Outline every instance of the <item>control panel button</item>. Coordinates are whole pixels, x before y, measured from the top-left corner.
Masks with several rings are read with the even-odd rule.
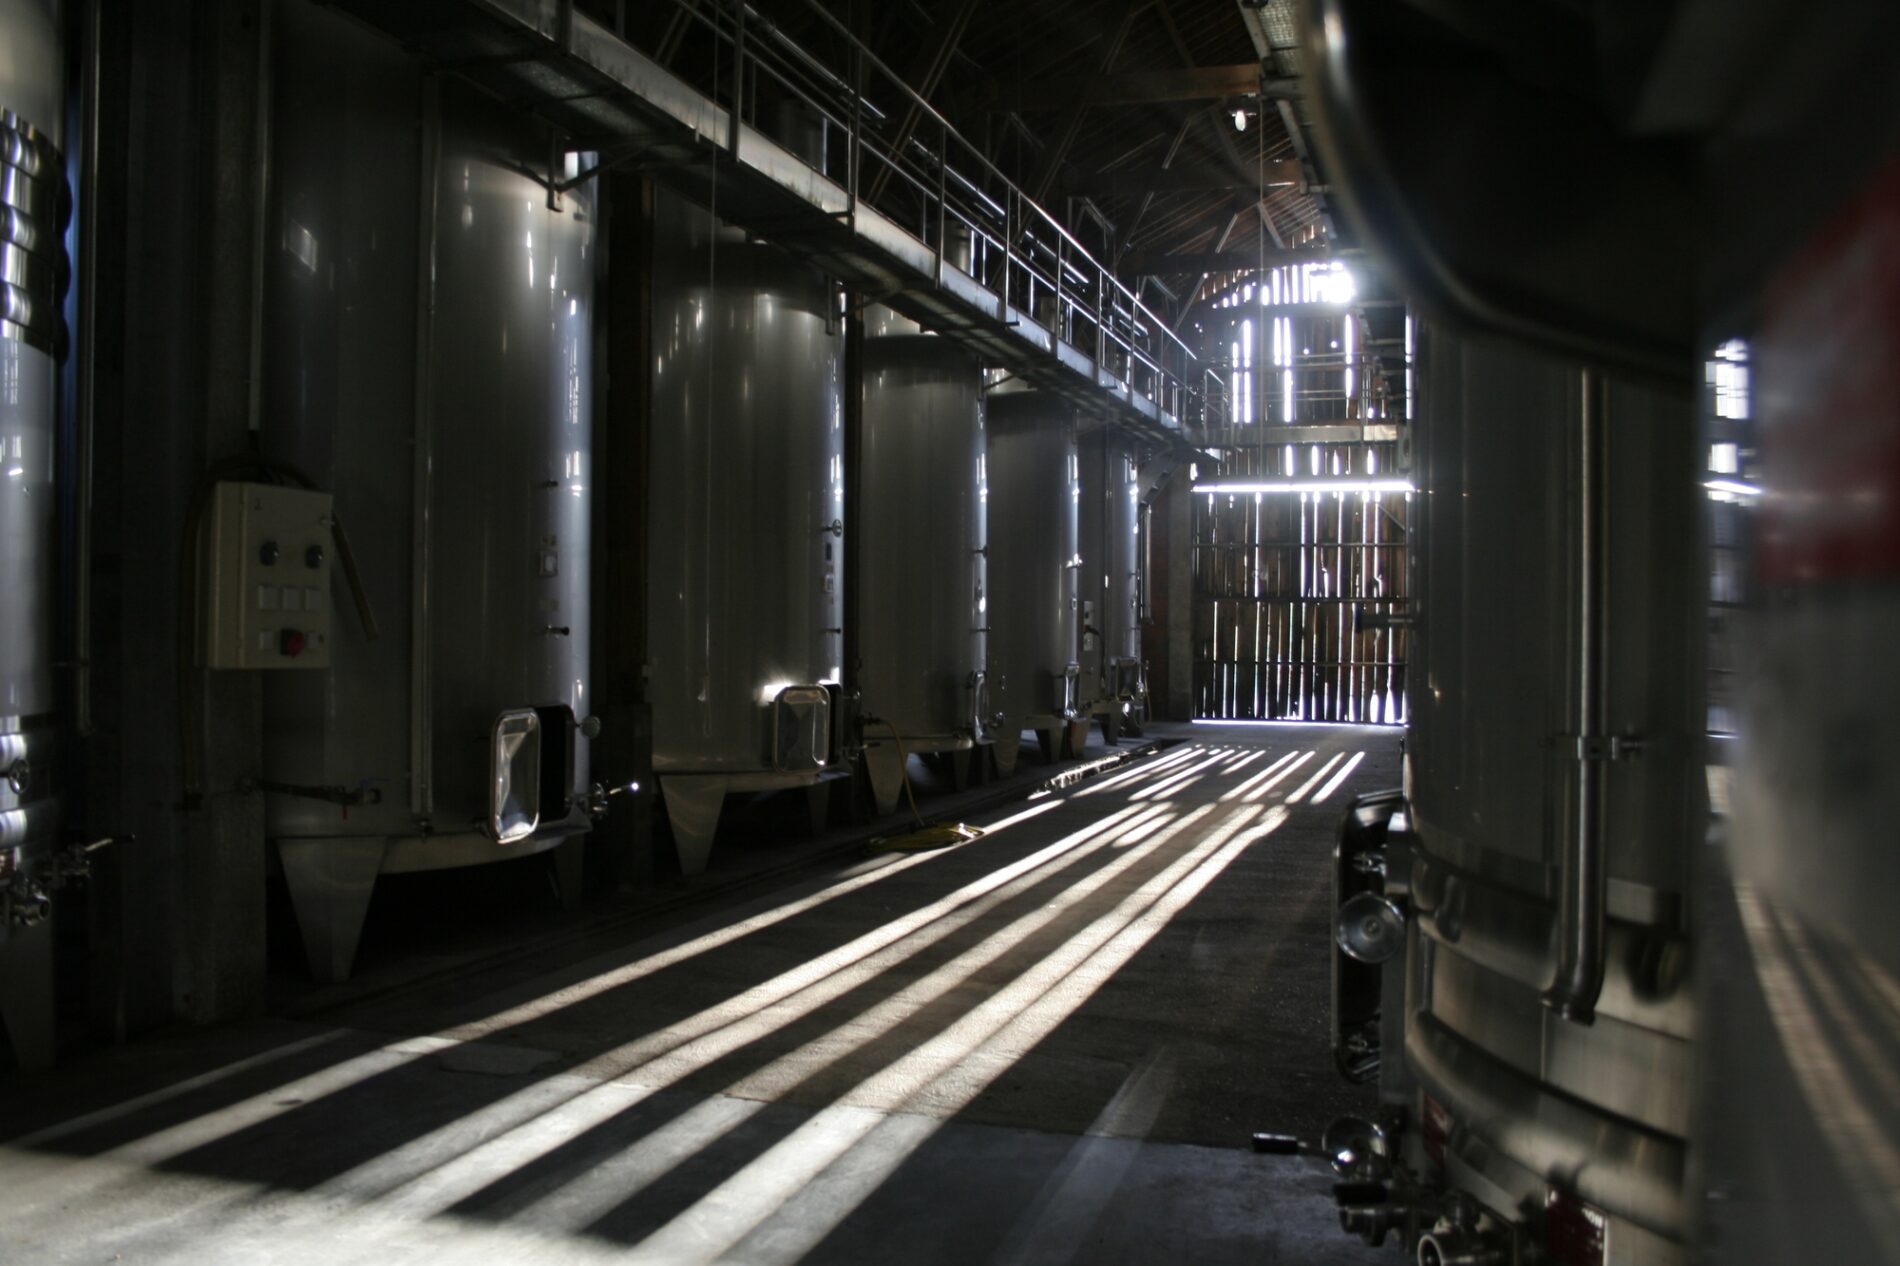
[[[327,530],[332,518],[332,500],[327,493],[275,484],[230,481],[217,483],[211,495],[203,537],[201,597],[202,663],[212,669],[322,670],[330,666],[330,588],[333,562]]]

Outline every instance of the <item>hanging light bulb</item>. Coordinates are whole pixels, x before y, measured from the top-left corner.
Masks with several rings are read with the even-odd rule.
[[[1232,121],[1237,132],[1245,132],[1248,125],[1248,116],[1245,108],[1236,108],[1232,113]]]

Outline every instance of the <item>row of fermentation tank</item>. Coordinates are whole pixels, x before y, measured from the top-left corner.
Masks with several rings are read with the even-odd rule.
[[[853,455],[845,444],[847,312],[843,290],[802,259],[723,223],[695,202],[661,191],[654,200],[647,661],[654,762],[683,867],[702,866],[722,801],[733,792],[808,787],[821,804],[833,776],[859,752],[878,812],[896,809],[906,755],[939,754],[963,776],[985,749],[1001,771],[1013,769],[1023,733],[1037,731],[1052,753],[1098,714],[1111,736],[1138,694],[1138,488],[1131,440],[1106,426],[1088,427],[1069,401],[994,378],[966,349],[877,304],[862,310],[861,434]],[[858,574],[856,661],[846,672],[845,551]],[[854,459],[861,496],[853,524],[846,525],[846,471]]]
[[[231,482],[329,493],[339,569],[329,594],[322,666],[264,673],[263,779],[268,823],[317,975],[345,975],[376,876],[518,856],[577,842],[638,769],[595,770],[592,537],[604,514],[645,516],[644,693],[651,715],[651,764],[683,870],[702,868],[729,793],[806,788],[815,807],[859,768],[879,812],[896,809],[906,754],[936,754],[961,774],[977,756],[1009,770],[1024,732],[1072,749],[1095,714],[1111,732],[1140,693],[1134,441],[1064,400],[1002,381],[961,347],[876,304],[853,311],[841,286],[807,263],[668,191],[616,214],[645,216],[644,331],[607,326],[606,287],[635,283],[604,260],[603,198],[581,154],[547,177],[549,134],[525,116],[423,68],[407,51],[316,5],[284,4],[276,22],[261,398],[255,452],[224,468]],[[10,286],[0,368],[10,384],[0,425],[24,475],[0,482],[5,602],[0,687],[9,767],[28,770],[34,736],[55,730],[53,613],[57,300],[15,304]],[[0,58],[6,124],[9,254],[24,276],[50,278],[66,245],[51,228],[62,169],[56,14],[43,0],[5,0],[8,40],[43,39],[46,58]],[[648,340],[645,488],[604,487],[596,478],[597,348],[643,335]],[[17,779],[0,793],[1,844],[24,862],[52,849],[52,779]],[[848,452],[846,341],[853,321],[862,322],[861,428]],[[847,637],[846,589],[855,583],[855,624]],[[862,490],[847,516],[847,476]]]

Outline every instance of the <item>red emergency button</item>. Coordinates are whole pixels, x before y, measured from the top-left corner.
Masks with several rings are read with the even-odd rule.
[[[295,657],[301,654],[306,646],[306,638],[303,632],[292,629],[285,629],[280,632],[280,650],[285,656]]]

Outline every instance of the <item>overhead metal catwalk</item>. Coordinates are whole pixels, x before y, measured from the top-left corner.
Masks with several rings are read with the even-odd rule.
[[[717,41],[725,66],[717,101],[564,0],[425,0],[393,6],[376,0],[343,0],[340,6],[448,69],[542,115],[572,137],[568,149],[599,153],[603,164],[629,163],[717,210],[722,219],[805,256],[850,286],[971,349],[979,359],[1156,437],[1170,441],[1202,409],[1202,370],[1184,344],[1025,193],[1013,186],[937,113],[815,3],[812,14],[850,44],[850,67],[824,67],[749,6],[722,4],[688,11],[696,29]],[[778,144],[748,121],[763,95],[798,96],[824,116],[835,157],[830,175]],[[866,83],[905,111],[905,124],[892,130],[866,94]],[[951,263],[962,251],[974,261],[971,273]],[[903,204],[906,225],[882,208]]]

